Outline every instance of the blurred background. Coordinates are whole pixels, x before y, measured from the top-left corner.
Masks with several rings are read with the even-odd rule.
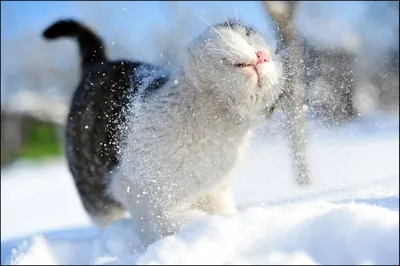
[[[233,182],[234,197],[239,209],[262,204],[276,205],[303,200],[356,201],[374,205],[385,205],[398,211],[399,199],[399,1],[360,1],[288,2],[238,1],[229,2],[113,1],[1,1],[1,239],[1,259],[2,265],[34,244],[26,244],[27,236],[44,232],[53,232],[59,239],[42,247],[32,249],[39,259],[34,262],[27,257],[25,264],[41,263],[50,256],[60,259],[62,265],[73,264],[68,258],[75,260],[76,264],[89,264],[85,259],[93,253],[80,245],[74,246],[75,240],[90,235],[92,231],[73,230],[93,226],[79,198],[64,155],[64,128],[71,97],[79,80],[80,66],[78,47],[75,40],[61,39],[50,42],[41,38],[42,31],[55,21],[64,18],[78,19],[96,31],[104,40],[109,57],[148,61],[167,67],[179,67],[179,53],[187,43],[208,27],[201,17],[212,23],[225,21],[226,17],[237,18],[254,27],[270,40],[281,42],[274,25],[284,21],[291,22],[280,32],[293,33],[298,36],[292,43],[298,53],[289,55],[294,65],[299,66],[296,91],[306,103],[295,107],[307,113],[307,128],[298,127],[309,136],[306,152],[312,179],[311,186],[298,187],[294,181],[288,142],[284,124],[293,116],[286,116],[290,104],[282,110],[278,108],[271,119],[257,131],[243,164]],[[300,241],[313,252],[326,249],[320,245],[321,228],[331,233],[333,224],[342,225],[342,213],[338,213],[338,219],[323,219],[315,225],[315,242]],[[339,241],[337,247],[345,249],[344,254],[351,254],[339,235],[332,238]],[[358,263],[371,263],[370,248],[366,248],[368,255],[366,260]],[[384,244],[381,248],[386,260],[388,247]],[[63,237],[73,242],[64,246]],[[391,244],[391,250],[398,251],[398,246]],[[328,259],[320,264],[333,264]],[[347,239],[348,227],[343,227]],[[371,230],[377,233],[374,222]],[[288,220],[285,209],[283,219]],[[359,244],[354,246],[358,254]],[[73,252],[84,254],[82,258]],[[378,239],[387,239],[385,234]]]
[[[104,40],[110,57],[137,59],[172,67],[178,64],[178,53],[182,46],[203,31],[207,25],[195,13],[200,15],[212,23],[224,21],[225,17],[238,18],[253,26],[270,39],[276,39],[273,22],[263,3],[259,1],[233,2],[178,2],[162,1],[130,2],[62,1],[58,2],[22,1],[1,2],[1,167],[19,159],[35,160],[63,155],[64,125],[70,99],[79,78],[79,67],[78,48],[75,41],[65,39],[46,43],[41,37],[41,33],[48,25],[61,18],[73,18],[81,20],[99,33]],[[338,125],[364,117],[389,116],[399,116],[399,5],[398,1],[388,2],[350,2],[300,2],[292,21],[301,39],[305,69],[302,79],[305,88],[309,119],[329,126]]]

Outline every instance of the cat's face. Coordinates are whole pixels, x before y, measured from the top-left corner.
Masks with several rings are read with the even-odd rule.
[[[202,89],[206,89],[215,94],[219,98],[225,98],[234,104],[245,105],[260,105],[261,109],[273,103],[281,92],[283,78],[282,73],[281,64],[271,46],[263,39],[261,35],[251,28],[238,22],[225,22],[227,23],[215,25],[209,28],[199,37],[192,42],[187,50],[185,67],[195,81]]]

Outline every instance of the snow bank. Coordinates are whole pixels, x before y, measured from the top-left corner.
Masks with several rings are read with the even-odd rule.
[[[174,236],[167,237],[149,246],[147,250],[141,253],[133,253],[139,242],[129,220],[119,220],[110,225],[103,233],[93,232],[92,236],[70,242],[62,235],[56,237],[36,235],[15,249],[8,261],[12,264],[17,265],[41,263],[45,264],[169,264],[295,264],[299,265],[334,264],[399,264],[399,212],[381,207],[358,203],[335,204],[326,202],[305,202],[278,206],[249,207],[230,217],[214,216],[201,216],[184,231]],[[64,232],[69,235],[74,232]]]
[[[113,223],[102,232],[92,226],[83,208],[64,160],[52,160],[38,164],[21,162],[2,170],[1,187],[1,263],[7,264],[173,264],[399,264],[399,122],[397,118],[386,120],[378,119],[351,124],[347,127],[330,131],[314,131],[310,141],[309,154],[314,180],[312,186],[301,189],[295,185],[291,176],[291,165],[287,147],[281,138],[273,139],[257,135],[242,166],[233,181],[234,194],[239,210],[237,214],[230,217],[203,215],[196,216],[186,230],[174,236],[167,237],[149,246],[147,250],[135,251],[140,242],[137,236],[135,226],[128,220],[120,220]]]

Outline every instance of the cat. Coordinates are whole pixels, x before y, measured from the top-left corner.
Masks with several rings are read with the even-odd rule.
[[[103,42],[90,28],[75,20],[60,20],[47,28],[43,33],[44,38],[75,37],[80,47],[82,75],[81,80],[74,93],[66,126],[66,152],[69,166],[84,207],[94,222],[103,227],[128,212],[137,222],[144,236],[153,241],[163,236],[179,231],[186,211],[194,208],[212,214],[233,214],[236,210],[230,186],[232,176],[254,128],[268,118],[284,95],[282,61],[272,48],[256,30],[237,20],[211,25],[183,49],[181,67],[176,69],[165,69],[155,65],[139,61],[118,60],[112,61],[107,58]]]

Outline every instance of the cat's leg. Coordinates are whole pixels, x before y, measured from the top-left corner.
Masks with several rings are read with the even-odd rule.
[[[231,182],[236,170],[240,167],[245,151],[249,144],[252,136],[252,132],[250,130],[246,135],[239,149],[238,155],[236,163],[232,169],[220,182],[215,184],[214,188],[204,194],[198,198],[194,205],[195,208],[199,209],[211,214],[233,214],[237,211],[232,192],[231,186]]]
[[[214,190],[204,195],[198,199],[194,205],[194,207],[204,211],[211,214],[218,214],[229,215],[233,214],[237,211],[232,192],[231,187],[227,185],[225,185]]]
[[[166,236],[176,233],[179,229],[180,224],[178,220],[173,216],[168,206],[169,206],[168,202],[163,202],[158,199],[155,200],[148,196],[144,195],[134,201],[129,201],[127,204],[127,208],[132,217],[138,226],[140,236],[142,240],[142,244],[146,246]]]
[[[153,183],[151,178],[138,178],[131,180],[123,174],[116,174],[109,184],[109,194],[122,203],[132,218],[133,222],[137,224],[140,236],[143,241],[148,242],[154,241],[159,238],[174,232],[173,222],[169,210],[171,203],[166,192],[158,187],[158,183]]]
[[[94,189],[88,184],[81,182],[76,185],[83,206],[89,217],[94,224],[101,228],[105,227],[110,223],[125,216],[125,211],[121,203],[118,202],[108,195],[106,189]]]
[[[104,228],[112,222],[119,219],[123,218],[125,215],[125,210],[122,208],[114,206],[106,206],[106,211],[94,213],[88,213],[92,222],[101,228]]]

